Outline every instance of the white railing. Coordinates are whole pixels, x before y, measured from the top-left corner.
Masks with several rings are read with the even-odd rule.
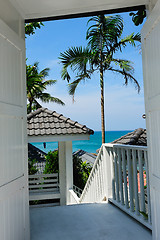
[[[37,162],[33,164],[34,168],[35,166],[37,170],[38,170],[36,174],[43,174],[45,168],[46,162]]]
[[[75,192],[74,193],[73,189],[70,189],[69,192],[69,204],[72,204],[70,205],[75,204],[79,204],[79,198]]]
[[[150,201],[149,178],[148,162],[147,153],[147,147],[133,146],[125,145],[121,145],[103,144],[98,155],[90,175],[80,199],[80,203],[87,202],[99,202],[103,200],[108,200],[139,221],[149,228],[151,228],[151,214]]]
[[[81,193],[82,195],[83,190],[78,187],[74,185],[73,186],[73,190],[77,195],[80,199]]]
[[[40,174],[30,175],[28,176],[29,180],[29,187],[28,185],[29,191],[29,199],[30,201],[39,200],[56,199],[60,199],[59,185],[58,180],[58,173],[55,173],[51,174]]]
[[[90,203],[93,202],[101,202],[105,197],[106,199],[107,181],[107,172],[106,161],[104,161],[104,157],[103,146],[102,146],[99,151],[98,155],[96,159],[89,177],[84,189],[80,198],[80,202]]]

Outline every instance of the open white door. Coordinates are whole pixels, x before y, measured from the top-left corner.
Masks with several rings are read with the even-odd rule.
[[[160,0],[158,1],[151,13],[144,26],[142,32],[142,39],[143,59],[144,81],[145,102],[146,112],[147,133],[148,149],[149,157],[150,177],[151,199],[152,216],[153,232],[153,240],[160,240]]]
[[[25,42],[0,19],[0,240],[29,240],[29,213],[28,202],[27,179],[27,149],[26,104],[25,70]]]

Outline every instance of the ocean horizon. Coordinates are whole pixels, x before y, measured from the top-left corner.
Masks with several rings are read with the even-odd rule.
[[[73,141],[73,152],[77,151],[77,150],[81,149],[90,153],[96,153],[96,150],[100,148],[101,146],[101,131],[96,131],[93,133],[95,134],[90,136],[90,140],[87,140]],[[133,130],[127,130],[123,131],[106,131],[105,134],[105,142],[108,143],[109,143],[132,131]],[[37,142],[35,143],[30,143],[33,145],[43,151],[47,153],[56,149],[57,147],[58,149],[58,142],[47,142],[46,144],[46,148],[44,148],[43,143]]]

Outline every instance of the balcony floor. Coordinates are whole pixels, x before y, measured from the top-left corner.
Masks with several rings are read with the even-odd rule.
[[[152,240],[151,232],[138,223],[130,217],[114,206],[110,204],[101,204],[87,204],[64,206],[51,207],[39,208],[30,208],[30,216],[31,236],[31,240],[83,240],[129,240],[141,240],[143,239],[148,240]]]

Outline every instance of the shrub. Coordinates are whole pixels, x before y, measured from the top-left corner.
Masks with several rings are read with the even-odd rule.
[[[86,183],[89,176],[90,172],[92,168],[89,163],[84,162],[77,156],[73,156],[73,184],[82,189],[83,189]],[[50,150],[46,156],[46,163],[45,167],[44,174],[57,173],[59,173],[58,158],[58,151],[51,152]]]
[[[33,165],[36,163],[36,159],[30,159],[29,157],[28,162],[28,173],[29,175],[33,175],[33,174],[37,173],[38,169]]]
[[[53,151],[55,152],[49,151],[47,155],[45,156],[46,160],[46,166],[45,164],[44,174],[57,173],[59,172],[59,168],[58,157],[58,151]]]
[[[83,189],[86,183],[92,168],[89,163],[83,162],[78,156],[74,156],[73,159],[73,179],[74,185],[82,189]]]

